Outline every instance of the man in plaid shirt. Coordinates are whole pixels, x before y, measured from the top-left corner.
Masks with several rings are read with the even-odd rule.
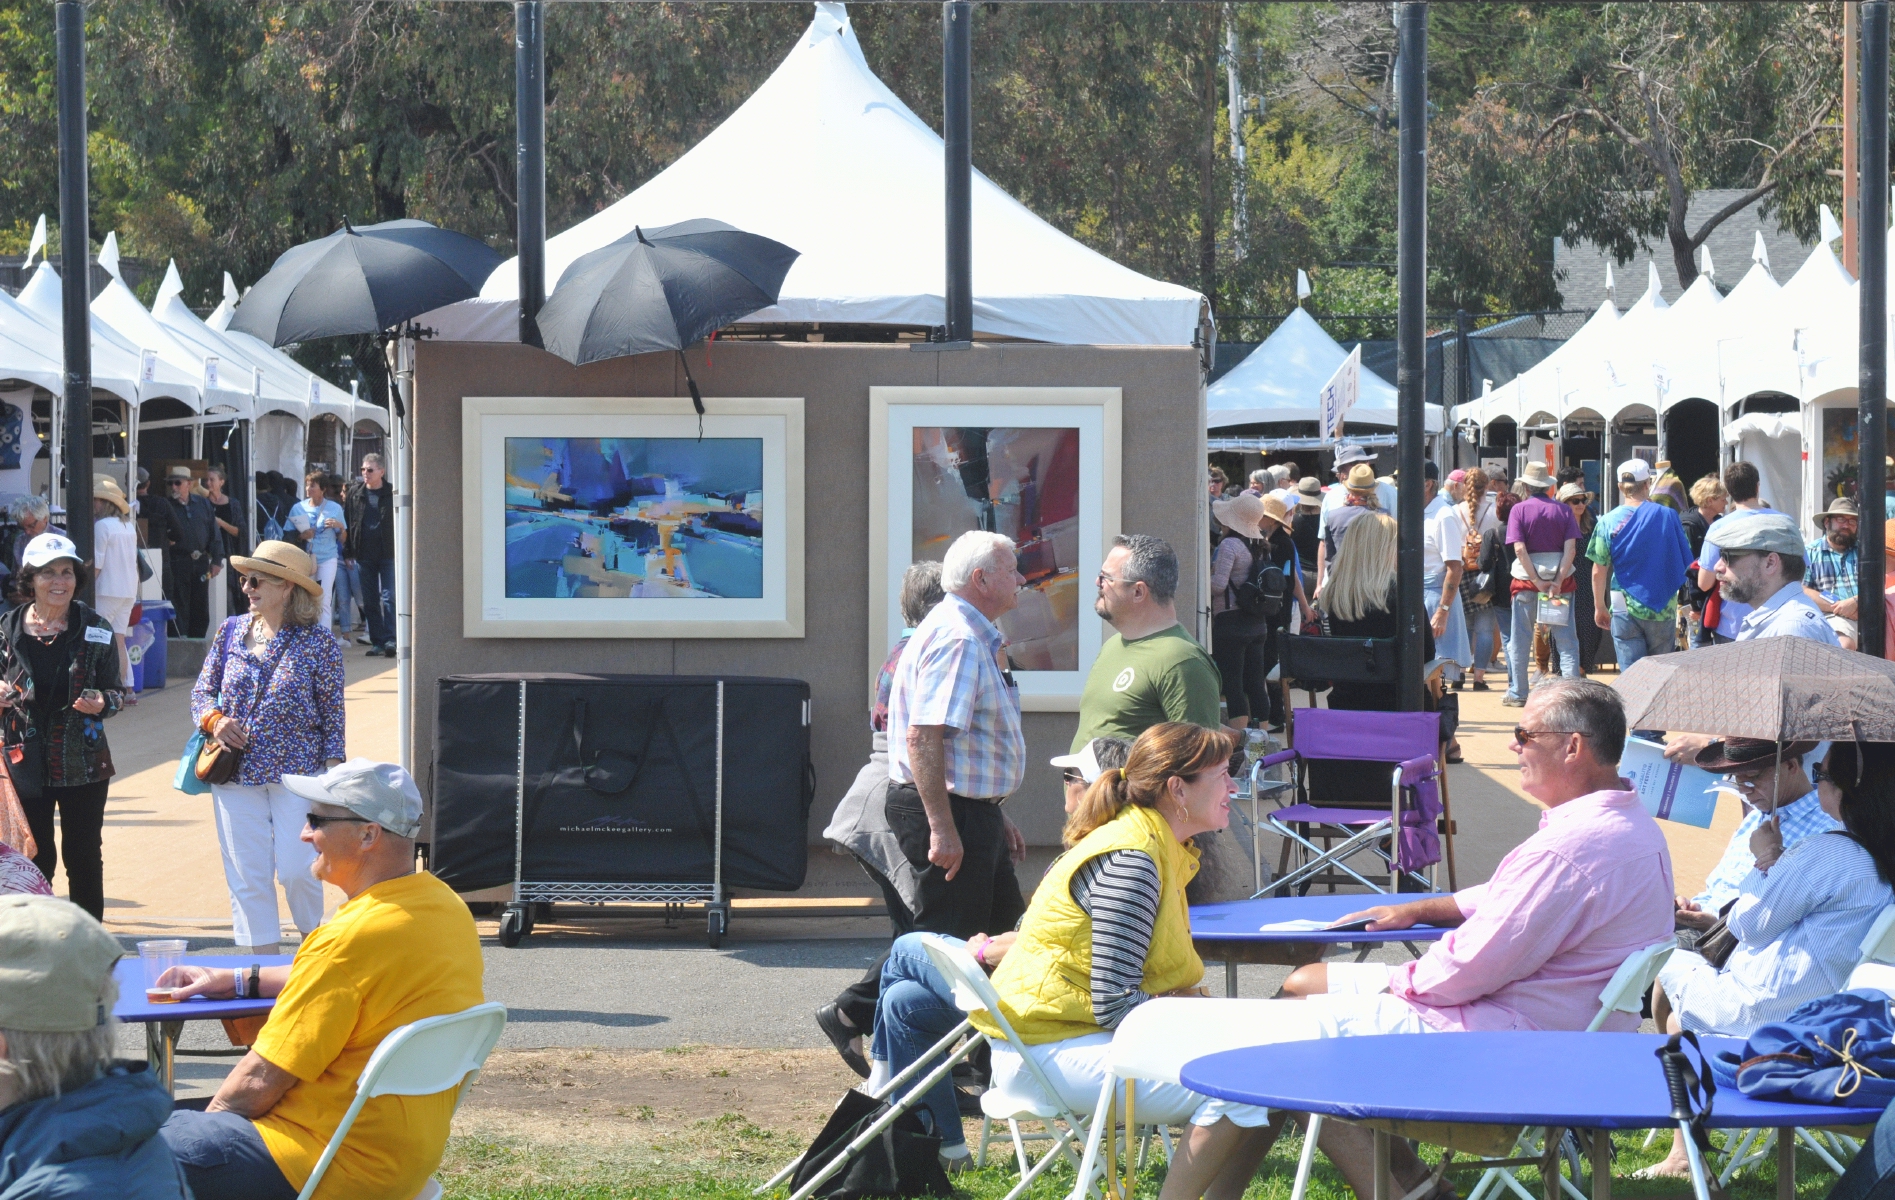
[[[1013,542],[997,534],[976,531],[963,534],[944,556],[942,585],[948,596],[920,624],[902,656],[890,695],[888,721],[891,786],[885,804],[886,818],[911,862],[928,865],[921,877],[916,928],[961,937],[1011,928],[1025,910],[1013,865],[1024,858],[1024,837],[1000,812],[1000,804],[1022,783],[1026,761],[1018,690],[1004,664],[1003,638],[994,621],[1014,607],[1024,580],[1018,571]]]
[[[1858,554],[1856,544],[1858,532],[1858,510],[1854,500],[1838,498],[1814,518],[1823,535],[1807,544],[1805,549],[1806,571],[1804,582],[1806,595],[1825,614],[1845,649],[1855,649],[1857,637]]]

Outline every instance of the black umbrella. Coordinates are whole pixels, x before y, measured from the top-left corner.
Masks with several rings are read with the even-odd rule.
[[[317,337],[378,332],[430,310],[475,296],[502,259],[496,251],[471,237],[418,220],[403,219],[355,228],[346,221],[337,233],[286,251],[237,306],[229,327],[277,346]]]
[[[695,219],[646,231],[639,229],[572,262],[540,312],[538,324],[544,348],[577,365],[614,357],[671,349],[678,352],[717,329],[776,302],[783,280],[800,252],[780,243],[710,219]],[[705,410],[687,363],[686,376],[699,416]]]

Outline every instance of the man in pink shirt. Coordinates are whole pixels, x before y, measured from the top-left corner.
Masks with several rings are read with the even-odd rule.
[[[1584,1030],[1599,1010],[1600,994],[1627,956],[1673,935],[1673,881],[1667,846],[1655,822],[1616,771],[1627,728],[1622,704],[1613,689],[1593,681],[1560,679],[1533,690],[1514,735],[1524,791],[1546,807],[1539,831],[1504,857],[1489,882],[1440,898],[1368,908],[1352,916],[1373,918],[1370,931],[1399,930],[1422,924],[1453,927],[1421,959],[1397,966],[1381,963],[1316,963],[1295,970],[1283,988],[1287,1001],[1148,1001],[1120,1029],[1153,1020],[1192,1022],[1190,1057],[1222,1048],[1325,1037],[1477,1030]],[[1161,1200],[1177,1200],[1232,1181],[1266,1154],[1281,1122],[1249,1129],[1226,1123],[1190,1131],[1178,1150]],[[1361,1197],[1369,1197],[1373,1179],[1373,1136],[1363,1127],[1326,1122],[1318,1144]],[[1420,1186],[1429,1172],[1399,1138],[1391,1167],[1401,1192]],[[1604,1029],[1635,1030],[1637,1018],[1614,1012]]]

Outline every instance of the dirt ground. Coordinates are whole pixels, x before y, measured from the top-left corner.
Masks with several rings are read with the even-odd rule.
[[[813,1137],[845,1090],[859,1081],[830,1049],[753,1050],[705,1046],[688,1046],[661,1050],[535,1050],[494,1052],[456,1118],[456,1132],[558,1141],[580,1136],[592,1142],[638,1144],[659,1141],[735,1114],[759,1129],[806,1139]]]

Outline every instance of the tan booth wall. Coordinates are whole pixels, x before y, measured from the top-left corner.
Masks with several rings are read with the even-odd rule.
[[[624,397],[689,395],[675,354],[646,355],[574,367],[548,353],[519,344],[421,342],[417,349],[415,395],[414,763],[425,792],[433,783],[435,697],[441,676],[476,672],[551,671],[639,674],[726,674],[806,679],[812,691],[812,753],[817,783],[808,826],[812,845],[869,753],[868,603],[869,399],[871,386],[1108,386],[1122,389],[1123,437],[1122,523],[1125,531],[1156,534],[1176,547],[1180,560],[1179,616],[1196,633],[1202,600],[1203,420],[1198,354],[1190,348],[1116,348],[983,344],[964,350],[916,351],[904,345],[726,342],[692,354],[692,370],[704,395],[805,398],[805,637],[801,639],[470,639],[462,637],[462,398],[472,396]],[[1066,751],[1077,725],[1074,712],[1024,713],[1029,761],[1027,781],[1006,808],[1034,846],[1056,846],[1063,817],[1057,774],[1045,761]]]

